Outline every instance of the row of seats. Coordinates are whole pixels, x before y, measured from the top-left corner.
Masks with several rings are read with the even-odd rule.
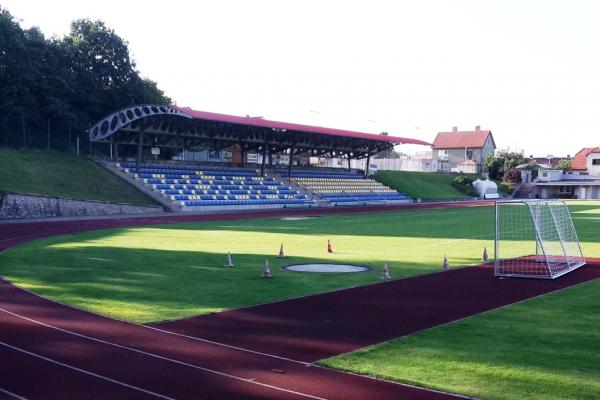
[[[300,178],[335,179],[361,179],[365,176],[354,171],[316,171],[313,169],[309,170],[292,170],[291,176],[287,170],[276,170],[282,176],[290,178]]]
[[[260,177],[255,170],[244,168],[238,168],[178,166],[155,164],[142,164],[138,172],[133,163],[116,164],[124,172],[130,174],[136,179],[182,206],[189,208],[213,206],[268,205],[307,205],[311,203],[306,196],[270,177]]]
[[[328,171],[321,173],[311,170],[304,174],[300,171],[293,173],[290,179],[297,184],[312,192],[322,199],[331,203],[354,203],[377,202],[404,201],[410,201],[409,197],[390,188],[372,179],[366,179],[361,175],[357,173],[346,172],[333,174]]]

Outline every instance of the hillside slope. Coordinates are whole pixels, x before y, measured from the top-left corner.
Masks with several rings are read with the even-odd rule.
[[[406,171],[378,171],[375,177],[376,180],[415,199],[444,199],[463,198],[468,196],[453,186],[452,183],[457,174],[416,172]]]
[[[0,192],[9,192],[62,197],[89,200],[97,200],[146,205],[156,205],[154,201],[138,191],[133,187],[99,166],[89,159],[55,152],[14,150],[0,149]]]

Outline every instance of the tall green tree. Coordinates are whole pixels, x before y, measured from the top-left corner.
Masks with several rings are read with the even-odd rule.
[[[116,109],[140,103],[172,104],[172,100],[152,81],[141,77],[130,55],[127,43],[101,21],[77,20],[72,23],[70,33],[62,38],[46,39],[38,27],[24,30],[7,10],[0,8],[0,145],[16,146],[23,143],[22,130],[26,131],[28,144],[43,148],[47,143],[47,130],[51,124],[53,139],[67,143],[66,130],[82,133],[90,124]]]
[[[491,179],[502,179],[506,172],[525,162],[524,156],[520,153],[507,151],[506,149],[492,154],[489,154],[484,163],[484,168]]]

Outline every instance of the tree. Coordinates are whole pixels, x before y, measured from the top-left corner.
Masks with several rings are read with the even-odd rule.
[[[525,162],[523,155],[519,153],[504,150],[496,153],[488,155],[488,156],[484,163],[484,167],[490,178],[491,179],[502,179],[502,178],[506,172]]]
[[[521,172],[520,170],[516,168],[512,168],[504,173],[503,178],[503,183],[514,184],[512,185],[517,184],[521,182]]]
[[[79,20],[73,22],[70,34],[62,38],[46,39],[38,27],[23,30],[9,12],[0,7],[0,111],[0,145],[21,146],[27,137],[27,146],[45,147],[47,143],[47,132],[50,120],[52,129],[52,137],[62,143],[61,149],[66,149],[68,131],[83,133],[89,124],[117,109],[140,103],[172,104],[172,102],[152,80],[141,78],[130,55],[127,43],[101,21]]]
[[[568,171],[572,169],[572,160],[570,159],[561,159],[555,168],[560,169],[564,171]]]

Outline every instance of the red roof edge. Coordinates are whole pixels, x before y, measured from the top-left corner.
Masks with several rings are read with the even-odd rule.
[[[188,107],[173,106],[176,108],[191,115],[197,119],[223,122],[241,125],[290,130],[302,132],[362,139],[401,144],[414,144],[418,145],[431,146],[431,144],[422,140],[416,139],[392,136],[368,133],[345,130],[315,126],[256,118],[250,117],[245,117],[194,110]]]

